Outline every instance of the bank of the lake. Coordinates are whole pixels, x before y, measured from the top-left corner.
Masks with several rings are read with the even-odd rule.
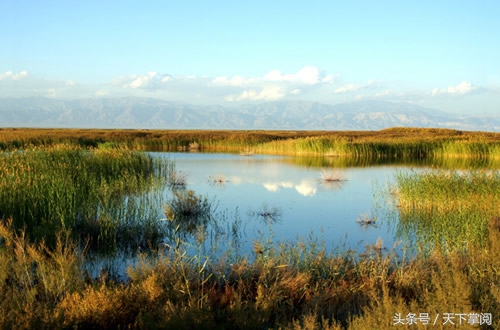
[[[428,155],[415,157],[426,168],[431,165],[448,168],[444,170],[422,169],[397,173],[386,191],[394,206],[394,224],[411,236],[431,243],[435,246],[410,257],[378,241],[372,242],[360,251],[332,251],[319,239],[305,235],[295,240],[272,241],[266,236],[253,240],[248,254],[209,256],[204,249],[208,237],[207,226],[213,219],[209,200],[202,194],[189,192],[197,183],[188,174],[184,181],[177,173],[183,169],[166,162],[157,162],[150,154],[133,152],[124,147],[124,140],[101,140],[95,145],[101,148],[81,148],[83,142],[94,145],[94,140],[75,139],[72,145],[58,145],[25,147],[36,140],[17,140],[23,151],[14,151],[8,143],[8,152],[2,153],[0,247],[0,327],[5,328],[94,328],[259,329],[268,328],[315,329],[388,329],[397,326],[424,328],[426,320],[438,328],[445,328],[450,321],[460,325],[494,329],[499,326],[500,305],[500,218],[498,186],[500,181],[498,167],[494,167],[497,142],[490,140],[473,148],[467,147],[467,157]],[[127,282],[117,282],[106,270],[97,276],[86,274],[85,259],[90,247],[85,238],[98,250],[100,246],[109,253],[121,249],[121,242],[133,241],[137,262],[127,270]],[[328,154],[318,158],[292,158],[292,166],[313,167],[311,179],[355,180],[345,156]],[[164,213],[159,215],[150,209],[154,187],[167,186],[178,194],[168,195]],[[290,182],[257,182],[269,194],[276,188],[299,194],[295,180],[289,172],[293,188],[287,188]],[[257,206],[248,208],[258,216],[274,214],[273,205],[263,210]],[[325,168],[340,170],[347,176],[317,176]],[[205,183],[216,184],[224,182],[220,173],[212,173]],[[370,161],[359,160],[363,166],[379,162],[381,157],[368,153]],[[155,242],[159,233],[167,234],[167,240]],[[370,226],[371,214],[361,220]],[[231,157],[248,159],[237,152]],[[194,226],[182,225],[195,219]],[[302,136],[300,142],[315,138]],[[236,177],[227,175],[231,183]]]

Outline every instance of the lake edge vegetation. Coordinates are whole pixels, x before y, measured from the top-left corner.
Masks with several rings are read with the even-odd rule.
[[[350,251],[327,253],[323,242],[311,237],[272,245],[266,238],[254,242],[254,256],[227,260],[223,255],[218,261],[203,254],[200,248],[204,241],[203,226],[189,228],[197,235],[192,247],[175,228],[170,233],[175,244],[154,248],[158,258],[149,258],[146,253],[139,252],[139,262],[127,270],[129,280],[120,283],[105,274],[93,279],[85,273],[83,265],[85,256],[73,232],[78,227],[67,224],[66,209],[44,199],[48,197],[53,201],[64,195],[73,196],[63,202],[69,205],[82,199],[67,187],[69,182],[83,184],[78,177],[90,170],[74,163],[93,164],[86,179],[104,177],[85,194],[92,200],[90,190],[100,191],[96,198],[105,204],[110,203],[112,195],[131,197],[155,184],[151,176],[159,176],[167,186],[177,171],[165,163],[158,168],[148,165],[148,157],[142,158],[129,149],[142,149],[143,145],[132,146],[122,140],[77,139],[73,141],[62,139],[36,143],[28,139],[4,145],[3,160],[13,156],[14,162],[2,161],[6,205],[20,203],[19,214],[2,207],[0,231],[0,328],[85,328],[268,329],[392,329],[397,321],[406,322],[415,314],[419,317],[426,314],[431,317],[444,313],[477,316],[478,327],[491,329],[500,327],[500,211],[493,205],[500,205],[497,195],[498,172],[439,171],[436,179],[433,172],[402,174],[395,180],[394,197],[403,215],[432,211],[439,215],[454,212],[448,205],[466,205],[483,199],[492,203],[479,203],[475,209],[482,222],[480,243],[463,246],[436,246],[411,260],[380,241],[367,247],[361,254]],[[464,141],[466,148],[447,148],[449,157],[497,157],[498,136],[485,133]],[[177,200],[166,206],[163,222],[167,224],[181,218],[183,202],[208,209],[207,198],[179,190]],[[347,156],[332,149],[331,141],[316,149],[323,136],[283,137],[283,146],[305,143],[304,152],[326,151],[328,157]],[[40,219],[50,220],[54,228],[20,223],[19,218],[30,218],[30,202],[44,203],[50,205]],[[104,232],[116,238],[119,213],[112,214],[98,213],[109,225]],[[415,225],[424,231],[433,226],[421,220]],[[426,328],[423,323],[411,325],[407,323],[399,328]],[[431,200],[421,197],[424,191],[435,192]],[[203,151],[204,140],[186,140],[187,145],[196,141]],[[457,203],[447,187],[460,195]],[[377,150],[378,143],[368,145],[367,150]],[[114,240],[100,240],[97,234],[97,245]],[[484,314],[494,316],[489,324]],[[251,148],[259,153],[258,143]],[[446,328],[442,321],[437,328]],[[48,180],[39,185],[36,180]],[[21,195],[33,196],[24,200]],[[30,163],[30,156],[37,161]]]
[[[419,128],[391,128],[378,131],[295,131],[229,130],[173,130],[77,129],[0,128],[0,150],[22,149],[31,146],[46,146],[54,144],[67,143],[87,147],[112,147],[119,146],[134,150],[167,151],[211,151],[239,153],[243,150],[252,150],[252,154],[256,153],[290,155],[322,155],[330,157],[342,156],[398,159],[411,158],[409,159],[443,156],[452,157],[500,157],[500,133],[465,131],[449,129]]]

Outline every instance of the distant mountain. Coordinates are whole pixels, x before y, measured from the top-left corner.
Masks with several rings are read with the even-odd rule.
[[[201,106],[142,98],[116,98],[61,100],[42,98],[2,98],[0,102],[0,127],[14,127],[117,128],[184,129],[272,129],[295,130],[377,130],[394,126],[415,127],[437,127],[467,130],[500,131],[500,115],[460,115],[443,112],[406,103],[395,103],[375,101],[364,101],[331,105],[305,101],[283,102],[271,102],[256,104],[247,104],[233,107],[213,106]]]

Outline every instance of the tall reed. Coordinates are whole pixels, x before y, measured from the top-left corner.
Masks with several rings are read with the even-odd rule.
[[[305,155],[319,155],[380,158],[391,159],[403,159],[455,157],[487,157],[500,158],[500,134],[487,132],[470,132],[446,129],[402,128],[392,128],[378,131],[264,131],[182,130],[134,130],[34,129],[0,129],[0,150],[24,149],[32,145],[48,145],[64,143],[86,147],[96,147],[100,145],[119,145],[131,149],[163,151],[190,150],[190,146],[197,145],[200,150],[211,151],[239,152],[247,149],[262,153]]]
[[[418,242],[426,242],[427,248],[432,250],[433,245],[441,246],[447,250],[452,250],[456,248],[467,248],[471,245],[483,244],[487,235],[487,224],[489,219],[500,214],[500,194],[500,175],[499,171],[481,170],[429,170],[421,171],[401,172],[397,174],[394,189],[397,193],[396,200],[399,210],[398,228],[400,234],[411,235],[416,235]]]
[[[167,178],[169,164],[165,160],[155,159],[144,153],[136,153],[121,149],[84,149],[74,146],[56,145],[46,148],[35,147],[28,149],[11,151],[0,155],[0,218],[12,217],[15,228],[24,229],[33,240],[45,239],[49,245],[55,241],[55,233],[63,229],[70,229],[81,234],[83,239],[90,234],[91,241],[104,243],[115,242],[119,230],[125,229],[124,223],[130,222],[130,216],[124,216],[126,211],[129,215],[136,214],[138,222],[144,222],[146,217],[141,217],[137,213],[142,206],[140,200],[150,188]]]

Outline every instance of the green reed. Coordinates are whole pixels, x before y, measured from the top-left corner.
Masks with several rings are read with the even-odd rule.
[[[487,234],[487,224],[490,218],[500,215],[500,175],[499,171],[483,170],[429,170],[427,171],[419,171],[401,172],[397,174],[394,190],[399,213],[398,230],[399,234],[413,236],[423,249],[430,250],[435,246],[439,246],[447,250],[452,250],[456,248],[467,248],[473,245],[483,245]]]
[[[85,147],[110,146],[120,146],[135,150],[174,151],[194,151],[189,147],[197,144],[196,150],[210,151],[238,152],[245,150],[261,153],[295,155],[319,155],[353,157],[367,157],[373,159],[419,159],[468,157],[477,158],[500,158],[500,133],[472,132],[444,129],[404,128],[393,128],[376,131],[252,131],[198,130],[130,130],[44,129],[14,129],[0,129],[0,150],[25,149],[32,145],[43,146],[64,143]]]
[[[92,242],[99,242],[103,244],[115,244],[119,231],[124,231],[125,224],[132,225],[132,217],[146,223],[149,215],[142,211],[147,203],[144,199],[151,198],[144,194],[154,186],[167,178],[169,164],[159,159],[154,159],[147,154],[133,152],[123,149],[84,149],[76,146],[57,145],[47,148],[33,148],[8,152],[0,155],[0,218],[12,217],[15,228],[24,229],[32,239],[54,241],[55,233],[63,229],[71,229],[85,240],[88,236]]]

